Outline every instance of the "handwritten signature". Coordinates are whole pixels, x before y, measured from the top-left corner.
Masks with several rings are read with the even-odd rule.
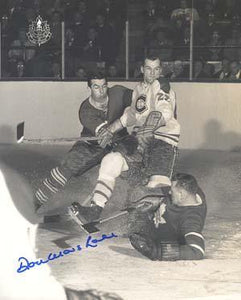
[[[82,245],[77,245],[77,246],[60,251],[57,253],[49,253],[47,258],[46,260],[40,259],[36,261],[29,261],[27,258],[23,257],[19,257],[18,261],[20,262],[20,265],[17,270],[18,273],[22,273],[36,266],[41,266],[39,265],[45,264],[56,259],[58,259],[66,255],[71,254],[75,252],[83,250],[84,249],[80,246]],[[92,236],[88,236],[88,237],[85,244],[85,248],[94,248],[98,246],[98,243],[102,242],[105,240],[118,237],[116,234],[113,233],[109,235],[103,234],[102,233],[102,237],[99,239],[93,239]]]

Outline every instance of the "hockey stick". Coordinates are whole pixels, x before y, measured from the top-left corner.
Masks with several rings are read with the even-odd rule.
[[[109,221],[125,215],[128,214],[128,210],[126,209],[125,209],[121,211],[112,216],[95,221],[89,223],[83,224],[81,224],[81,228],[86,232],[90,233],[94,233],[100,231],[100,229],[95,225],[100,225]],[[80,226],[80,223],[79,224]]]
[[[100,229],[95,225],[100,225],[104,223],[108,222],[119,217],[123,216],[136,209],[139,209],[148,204],[145,202],[143,202],[138,205],[134,206],[130,206],[121,210],[117,213],[109,217],[101,219],[87,223],[84,224],[75,216],[74,220],[75,219],[76,221],[76,217],[78,219],[78,223],[85,232],[87,231],[89,233],[94,233],[100,231]]]
[[[17,125],[17,143],[32,142],[36,142],[47,141],[51,142],[56,141],[97,141],[98,139],[98,138],[94,136],[92,137],[84,137],[64,138],[46,139],[26,139],[24,136],[24,122],[22,122]]]

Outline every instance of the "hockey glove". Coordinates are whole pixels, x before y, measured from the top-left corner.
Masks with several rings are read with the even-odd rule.
[[[99,145],[103,148],[104,148],[108,145],[112,144],[114,134],[119,131],[123,128],[122,124],[118,118],[117,120],[112,123],[113,124],[107,125],[107,124],[101,127],[97,134],[98,140]]]
[[[97,135],[99,145],[103,148],[107,147],[106,146],[111,144],[112,142],[113,137],[113,133],[108,129],[108,125],[103,126],[98,132]]]
[[[129,236],[130,244],[139,252],[143,255],[147,257],[152,260],[156,260],[158,256],[157,253],[157,247],[152,239],[146,236],[143,236],[139,234],[135,233],[134,233]]]

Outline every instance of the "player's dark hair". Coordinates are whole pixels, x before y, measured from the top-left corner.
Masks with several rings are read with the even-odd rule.
[[[157,60],[157,58],[160,62],[160,66],[161,65],[161,61],[160,57],[150,54],[149,54],[145,55],[142,65],[143,64],[144,65],[145,64],[145,60],[148,60],[146,59],[153,61]]]
[[[91,80],[96,79],[105,79],[107,83],[107,78],[105,74],[103,72],[97,71],[98,72],[93,72],[88,74],[87,81],[88,88],[89,87],[91,87]]]
[[[177,187],[181,187],[182,188],[188,192],[194,195],[197,193],[198,189],[198,185],[197,181],[194,176],[193,176],[189,174],[181,173],[177,173],[177,174],[173,176],[172,181],[176,181],[177,182],[176,185]]]

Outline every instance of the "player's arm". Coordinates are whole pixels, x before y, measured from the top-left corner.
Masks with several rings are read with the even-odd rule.
[[[123,96],[124,100],[123,98],[124,106],[126,107],[130,106],[132,102],[132,100],[133,90],[126,88],[126,89]]]
[[[165,261],[186,260],[200,260],[204,258],[205,252],[205,246],[204,239],[203,235],[199,232],[195,232],[189,231],[185,236],[185,243],[184,245],[176,243],[177,242],[161,242],[158,246],[158,259],[161,260]]]
[[[180,246],[180,250],[179,259],[182,260],[199,260],[204,258],[205,252],[205,241],[203,236],[200,232],[194,231],[188,231],[184,236],[185,242],[186,244]]]
[[[135,89],[134,89],[131,95],[132,96],[130,100],[130,93],[129,95],[128,102],[130,103],[129,106],[126,107],[123,114],[120,118],[120,121],[123,127],[130,127],[136,124],[136,116],[135,101],[137,97],[137,93]]]
[[[156,110],[162,113],[163,121],[164,121],[162,126],[164,126],[168,121],[174,117],[174,110],[171,98],[169,93],[165,93],[164,91],[160,90],[159,91],[156,95]]]
[[[96,110],[92,109],[86,105],[85,101],[80,107],[79,112],[79,119],[81,124],[91,132],[93,136],[97,136],[98,133],[101,128],[106,125],[106,122],[103,122],[103,120],[96,112]]]
[[[180,244],[176,243],[170,244],[161,244],[161,252],[162,260],[200,260],[204,258],[205,252],[205,241],[203,236],[201,232],[203,221],[199,215],[195,215],[190,216],[186,216],[186,218],[180,226],[180,231],[183,242]]]
[[[112,142],[113,136],[116,133],[125,127],[127,127],[131,126],[135,124],[135,111],[132,106],[132,105],[126,107],[122,116],[111,124],[102,128],[102,130],[99,135],[100,139],[100,147],[104,147]],[[126,98],[125,99],[125,105],[126,105],[131,102],[132,96],[132,91],[128,91],[130,92],[125,93]]]

